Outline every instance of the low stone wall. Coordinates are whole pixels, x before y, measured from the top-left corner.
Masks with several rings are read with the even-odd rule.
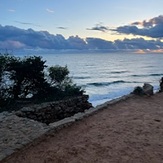
[[[61,101],[45,103],[43,103],[39,105],[34,105],[30,107],[24,107],[20,110],[16,112],[16,115],[20,117],[24,117],[28,118],[44,123],[48,124],[63,119],[67,117],[73,116],[75,114],[79,112],[84,112],[84,110],[88,109],[93,106],[88,102],[88,96],[86,95],[82,95],[84,96],[81,96],[65,100]]]

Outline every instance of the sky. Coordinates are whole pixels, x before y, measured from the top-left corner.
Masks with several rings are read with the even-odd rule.
[[[146,50],[150,49],[155,50],[159,50],[163,49],[162,39],[163,37],[163,0],[97,0],[0,0],[0,48],[30,48],[65,49],[114,49],[131,49]],[[137,45],[144,43],[144,48]]]

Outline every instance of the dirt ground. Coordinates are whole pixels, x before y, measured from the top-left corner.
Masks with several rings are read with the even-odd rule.
[[[82,120],[77,122],[69,127],[62,129],[49,135],[40,143],[14,155],[10,159],[5,161],[5,163],[162,163],[163,161],[163,93],[159,93],[155,95],[150,97],[141,97],[135,96],[124,101],[118,103],[114,105],[108,107],[108,109],[102,110],[95,114]]]

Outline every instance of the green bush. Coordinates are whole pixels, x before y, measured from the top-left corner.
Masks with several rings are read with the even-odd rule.
[[[82,89],[74,84],[69,76],[69,71],[67,67],[68,66],[63,67],[59,66],[54,66],[47,68],[47,72],[45,68],[48,67],[45,65],[46,61],[43,61],[41,57],[39,56],[33,56],[21,58],[12,56],[7,54],[3,55],[1,53],[0,58],[0,107],[7,105],[8,101],[14,101],[27,99],[33,101],[40,102],[54,100],[60,100],[67,97],[72,96],[82,95],[84,92]]]
[[[71,85],[72,82],[68,75],[69,75],[69,71],[67,67],[68,66],[63,67],[56,65],[58,66],[53,66],[49,68],[48,69],[49,76],[51,85],[58,87],[60,89],[64,90],[67,85]]]

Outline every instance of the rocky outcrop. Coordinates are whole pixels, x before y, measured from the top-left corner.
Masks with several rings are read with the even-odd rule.
[[[143,96],[144,94],[143,88],[139,86],[138,86],[134,88],[133,92],[131,92],[131,94],[140,95],[138,96]]]
[[[153,95],[154,94],[153,90],[153,86],[147,83],[144,83],[143,88],[144,94],[149,95]]]
[[[133,94],[142,96],[140,95],[148,95],[149,96],[154,94],[153,87],[153,86],[147,83],[144,83],[143,87],[138,86],[136,87],[135,88],[133,92],[131,93]]]
[[[163,92],[163,76],[160,80],[160,88],[159,92]]]
[[[61,101],[55,102],[43,103],[39,105],[34,105],[30,107],[25,107],[23,108],[17,112],[16,113],[17,116],[29,118],[40,122],[48,124],[65,118],[68,117],[72,116],[76,113],[80,112],[84,112],[84,110],[88,109],[93,106],[88,102],[88,97],[87,95],[83,95],[83,96],[76,97],[69,99]]]

